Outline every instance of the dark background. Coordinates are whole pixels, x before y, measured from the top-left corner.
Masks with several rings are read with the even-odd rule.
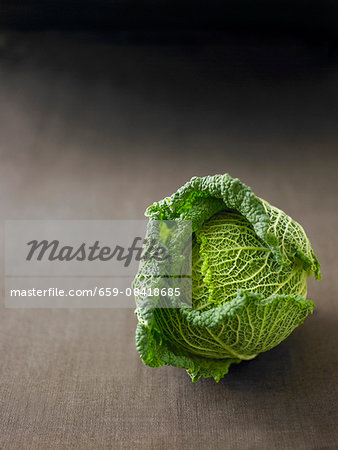
[[[184,32],[201,31],[243,34],[255,33],[265,35],[279,35],[285,37],[287,34],[321,40],[337,37],[336,17],[338,4],[332,0],[313,0],[305,1],[277,0],[273,2],[262,0],[254,3],[248,0],[230,1],[209,0],[209,1],[191,1],[163,0],[155,1],[147,0],[140,2],[133,0],[106,0],[100,1],[88,0],[78,1],[54,0],[49,2],[37,1],[15,1],[4,0],[2,3],[1,26],[5,28],[19,28],[29,30],[48,30],[52,28],[61,30],[112,31],[124,30],[133,31],[180,31]]]
[[[281,345],[254,360],[235,366],[219,384],[207,379],[193,385],[184,370],[173,368],[148,369],[139,359],[133,342],[136,320],[132,310],[6,310],[2,297],[0,317],[0,448],[60,448],[329,449],[337,447],[337,277],[338,107],[337,2],[324,1],[188,2],[118,1],[83,1],[33,2],[1,1],[0,14],[0,219],[140,219],[147,205],[170,194],[192,177],[227,172],[251,186],[255,193],[287,212],[304,226],[323,268],[322,282],[309,281],[309,297],[316,302],[316,312]]]

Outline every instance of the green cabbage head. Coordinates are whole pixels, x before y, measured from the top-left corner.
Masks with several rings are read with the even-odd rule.
[[[306,299],[307,289],[307,278],[312,275],[320,280],[320,266],[302,227],[283,212],[253,194],[250,188],[227,174],[201,178],[195,177],[171,196],[149,207],[146,212],[150,222],[160,220],[191,221],[192,227],[192,290],[192,307],[182,302],[172,307],[155,308],[143,298],[136,298],[138,322],[136,344],[143,362],[152,367],[171,365],[185,368],[194,382],[201,377],[213,377],[217,382],[228,372],[230,364],[253,359],[259,354],[276,346],[304,321],[314,308],[313,302]],[[155,266],[142,262],[133,286],[141,291],[143,287],[160,286]],[[189,257],[182,252],[182,266]]]

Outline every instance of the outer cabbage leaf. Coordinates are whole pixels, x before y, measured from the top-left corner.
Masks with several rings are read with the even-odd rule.
[[[194,382],[202,376],[206,378],[213,377],[217,382],[227,373],[231,364],[252,359],[260,353],[271,349],[291,334],[291,332],[303,322],[309,313],[313,313],[314,305],[313,301],[306,300],[301,296],[273,295],[267,298],[259,294],[244,292],[239,292],[236,298],[216,308],[203,312],[184,307],[180,309],[152,309],[152,323],[139,321],[136,340],[138,350],[144,363],[152,367],[170,365],[185,368]],[[163,333],[163,322],[167,323],[165,337]]]

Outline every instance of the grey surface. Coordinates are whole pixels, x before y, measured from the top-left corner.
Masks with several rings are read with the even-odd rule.
[[[245,47],[230,50],[115,46],[47,35],[28,36],[2,36],[0,58],[0,219],[88,219],[141,218],[147,205],[173,192],[192,176],[228,172],[252,187],[255,193],[281,208],[304,225],[323,267],[323,282],[309,282],[309,296],[317,305],[315,313],[281,345],[251,361],[235,366],[219,384],[205,379],[193,385],[184,370],[168,367],[153,369],[144,366],[137,355],[134,343],[135,318],[132,310],[7,310],[2,303],[0,318],[0,447],[5,449],[32,448],[130,448],[329,449],[337,447],[337,228],[337,137],[335,109],[337,104],[337,75],[335,71],[315,66],[302,46],[289,49],[286,58],[302,62],[295,73],[282,76],[252,69],[261,67],[259,51],[249,64],[253,49]]]

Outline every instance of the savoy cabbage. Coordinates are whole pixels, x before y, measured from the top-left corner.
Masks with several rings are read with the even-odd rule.
[[[138,322],[136,337],[137,348],[144,363],[152,367],[171,365],[185,368],[194,382],[201,377],[213,377],[217,382],[227,373],[231,364],[251,359],[277,345],[283,340],[313,312],[314,303],[306,298],[307,290],[306,286],[307,278],[312,275],[320,280],[320,266],[302,227],[283,212],[253,194],[250,188],[226,174],[201,178],[195,177],[171,196],[150,206],[145,213],[151,222],[161,220],[192,221],[192,306],[187,306],[183,301],[171,307],[155,307],[144,298],[136,298]],[[159,286],[159,279],[154,268],[142,262],[133,285],[140,290],[145,286]]]

